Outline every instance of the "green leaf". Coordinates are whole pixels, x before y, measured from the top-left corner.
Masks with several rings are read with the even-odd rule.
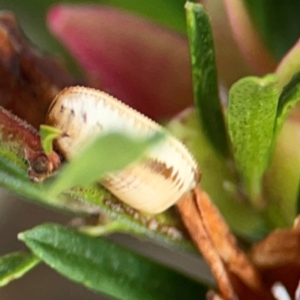
[[[276,135],[278,134],[284,122],[291,111],[293,109],[300,99],[300,73],[296,73],[293,77],[291,81],[285,86],[279,98],[277,111],[276,124]]]
[[[289,83],[298,72],[299,74],[300,68],[300,44],[299,39],[298,41],[289,51],[282,59],[276,69],[276,74],[278,77],[278,81],[279,89],[282,90],[285,86],[289,84]]]
[[[267,207],[265,208],[264,215],[267,214],[267,219],[274,224],[273,228],[284,227],[291,227],[296,216],[297,215],[296,210],[297,193],[299,181],[300,159],[300,153],[299,124],[289,117],[284,123],[276,139],[276,144],[270,165],[267,169],[263,179],[264,188],[263,192],[265,197],[267,200]]]
[[[192,68],[194,95],[194,99],[200,115],[200,118],[204,132],[207,136],[208,139],[217,150],[224,155],[228,155],[228,145],[223,113],[219,97],[218,86],[218,81],[213,39],[211,26],[208,16],[201,5],[187,2],[186,6],[187,24],[187,30],[189,39]]]
[[[37,204],[46,206],[83,217],[94,216],[99,214],[108,222],[115,222],[114,227],[106,223],[106,227],[103,231],[110,227],[110,231],[120,229],[123,231],[149,238],[154,239],[171,247],[177,247],[195,251],[179,217],[172,209],[157,215],[147,215],[139,212],[118,200],[97,183],[94,183],[87,186],[79,186],[57,196],[51,196],[43,183],[33,183],[29,178],[27,172],[28,167],[25,162],[24,152],[24,148],[30,147],[39,143],[39,137],[35,131],[25,126],[21,127],[22,131],[16,131],[17,126],[5,126],[6,120],[4,115],[3,123],[0,129],[0,186],[4,187]],[[153,143],[157,139],[164,136],[163,132],[161,135],[153,136]],[[113,155],[113,164],[115,162],[117,155]],[[123,145],[117,149],[124,150]],[[94,234],[96,230],[88,230]],[[14,121],[13,116],[10,120]],[[109,155],[115,154],[110,152]],[[149,136],[149,144],[151,139]],[[99,235],[101,230],[98,230]]]
[[[261,193],[262,177],[269,163],[271,153],[274,142],[274,130],[278,97],[277,78],[273,75],[268,75],[262,78],[248,77],[240,80],[233,85],[229,94],[229,101],[227,115],[229,133],[234,151],[234,156],[237,168],[242,178],[245,190],[249,197],[258,207],[262,204]]]
[[[199,120],[196,110],[189,110],[177,116],[169,123],[167,127],[172,134],[184,142],[194,156],[198,163],[200,170],[203,175],[201,181],[201,187],[208,193],[212,200],[217,206],[230,228],[237,234],[246,238],[256,239],[265,235],[268,230],[261,215],[245,200],[245,196],[241,191],[238,179],[236,173],[232,167],[232,163],[220,156],[218,152],[211,145],[203,132],[202,124]]]
[[[50,154],[52,152],[53,148],[53,142],[58,136],[62,134],[61,130],[60,129],[45,125],[42,125],[41,124],[39,133],[41,138],[41,142],[43,149],[46,154]]]
[[[194,252],[195,250],[183,227],[183,225],[176,212],[171,209],[163,213],[156,215],[145,215],[140,213],[118,200],[98,184],[94,183],[84,187],[80,186],[61,194],[57,197],[51,197],[44,185],[40,183],[34,183],[29,180],[27,172],[27,167],[19,154],[23,150],[24,145],[16,141],[14,147],[8,150],[5,145],[0,143],[0,186],[12,191],[24,198],[37,204],[46,206],[55,209],[77,215],[84,216],[92,214],[100,214],[108,218],[112,222],[116,221],[119,225],[115,227],[125,232],[134,234],[154,240],[169,247],[182,248]]]
[[[96,291],[102,292],[119,299],[128,299],[132,300],[149,299],[193,299],[197,298],[201,299],[205,297],[205,288],[194,281],[168,268],[164,267],[109,241],[89,237],[75,231],[57,225],[45,224],[20,234],[19,237],[33,252],[37,256],[48,265],[68,278]]]
[[[29,180],[27,172],[26,167],[23,161],[14,153],[1,147],[0,148],[0,185],[21,195],[28,198],[42,200],[44,196],[43,193],[43,187],[39,184],[34,184]]]
[[[195,248],[186,232],[178,213],[172,208],[162,213],[154,215],[143,214],[133,209],[129,206],[117,199],[98,185],[95,184],[87,187],[79,187],[73,190],[69,195],[73,201],[76,199],[80,201],[80,203],[87,203],[94,204],[96,208],[100,211],[102,216],[106,216],[111,219],[111,222],[117,221],[113,226],[114,227],[128,233],[138,235],[144,238],[146,237],[163,244],[171,248],[179,248],[185,251],[195,252]],[[98,231],[96,227],[94,231]],[[95,209],[93,213],[97,212]]]
[[[78,185],[86,185],[90,183],[98,181],[108,173],[122,169],[134,161],[140,158],[150,146],[158,142],[163,136],[163,134],[158,134],[146,139],[133,139],[120,134],[114,133],[106,135],[101,135],[97,137],[85,147],[78,154],[73,160],[61,169],[57,175],[56,179],[48,188],[48,192],[51,196],[55,196],[66,190]]]
[[[30,253],[27,253],[18,252],[14,253],[11,253],[4,256],[0,257],[0,287],[6,285],[12,281],[21,277],[39,263],[39,259]]]
[[[74,213],[84,213],[91,212],[92,208],[92,204],[88,204],[78,200],[65,195],[60,197],[50,197],[42,183],[34,183],[29,179],[26,166],[19,156],[12,152],[0,146],[0,186],[12,191],[26,199],[41,205],[47,206],[53,209],[57,209]],[[16,146],[16,151],[19,152]]]

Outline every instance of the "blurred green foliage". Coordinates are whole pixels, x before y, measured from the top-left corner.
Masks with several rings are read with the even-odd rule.
[[[299,38],[300,34],[300,1],[296,0],[279,0],[275,1],[271,0],[244,0],[249,10],[249,12],[257,28],[260,32],[269,49],[276,58],[279,59],[292,47]]]

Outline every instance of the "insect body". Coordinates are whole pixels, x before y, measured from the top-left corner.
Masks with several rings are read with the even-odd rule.
[[[198,170],[196,162],[184,145],[168,133],[163,140],[149,149],[142,159],[130,165],[123,170],[109,174],[100,182],[104,186],[121,200],[134,208],[147,213],[158,213],[164,211],[176,202],[187,192],[194,188],[198,182]],[[63,90],[53,101],[47,114],[46,123],[51,126],[61,129],[63,133],[56,141],[57,148],[68,160],[72,160],[80,148],[97,134],[102,133],[119,132],[140,138],[148,137],[159,132],[165,132],[165,129],[153,121],[109,95],[103,92],[94,89],[82,87],[70,87]]]

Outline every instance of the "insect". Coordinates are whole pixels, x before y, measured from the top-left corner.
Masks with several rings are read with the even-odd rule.
[[[139,211],[154,214],[162,212],[174,204],[186,193],[193,189],[199,181],[199,174],[197,164],[193,157],[184,145],[170,134],[161,126],[113,97],[101,91],[84,87],[77,86],[66,88],[58,94],[51,104],[46,117],[46,124],[60,129],[63,133],[54,141],[58,150],[66,159],[71,161],[81,147],[99,133],[121,132],[139,138],[144,138],[160,132],[166,132],[166,138],[153,146],[145,153],[143,159],[131,164],[123,170],[108,174],[100,183],[121,200]]]

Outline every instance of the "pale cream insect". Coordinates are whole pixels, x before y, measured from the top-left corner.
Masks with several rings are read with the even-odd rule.
[[[144,212],[153,214],[162,212],[174,204],[187,192],[191,190],[198,184],[199,176],[196,162],[185,146],[168,133],[165,139],[149,149],[142,160],[132,164],[123,170],[108,175],[101,183],[104,186],[121,200],[134,208]],[[63,134],[56,140],[56,145],[59,150],[67,159],[72,160],[80,148],[96,135],[100,133],[119,132],[137,137],[147,137],[166,130],[153,121],[109,95],[103,92],[94,89],[83,87],[70,87],[63,90],[53,101],[47,114],[46,123],[62,130]],[[119,153],[122,154],[122,148]]]

